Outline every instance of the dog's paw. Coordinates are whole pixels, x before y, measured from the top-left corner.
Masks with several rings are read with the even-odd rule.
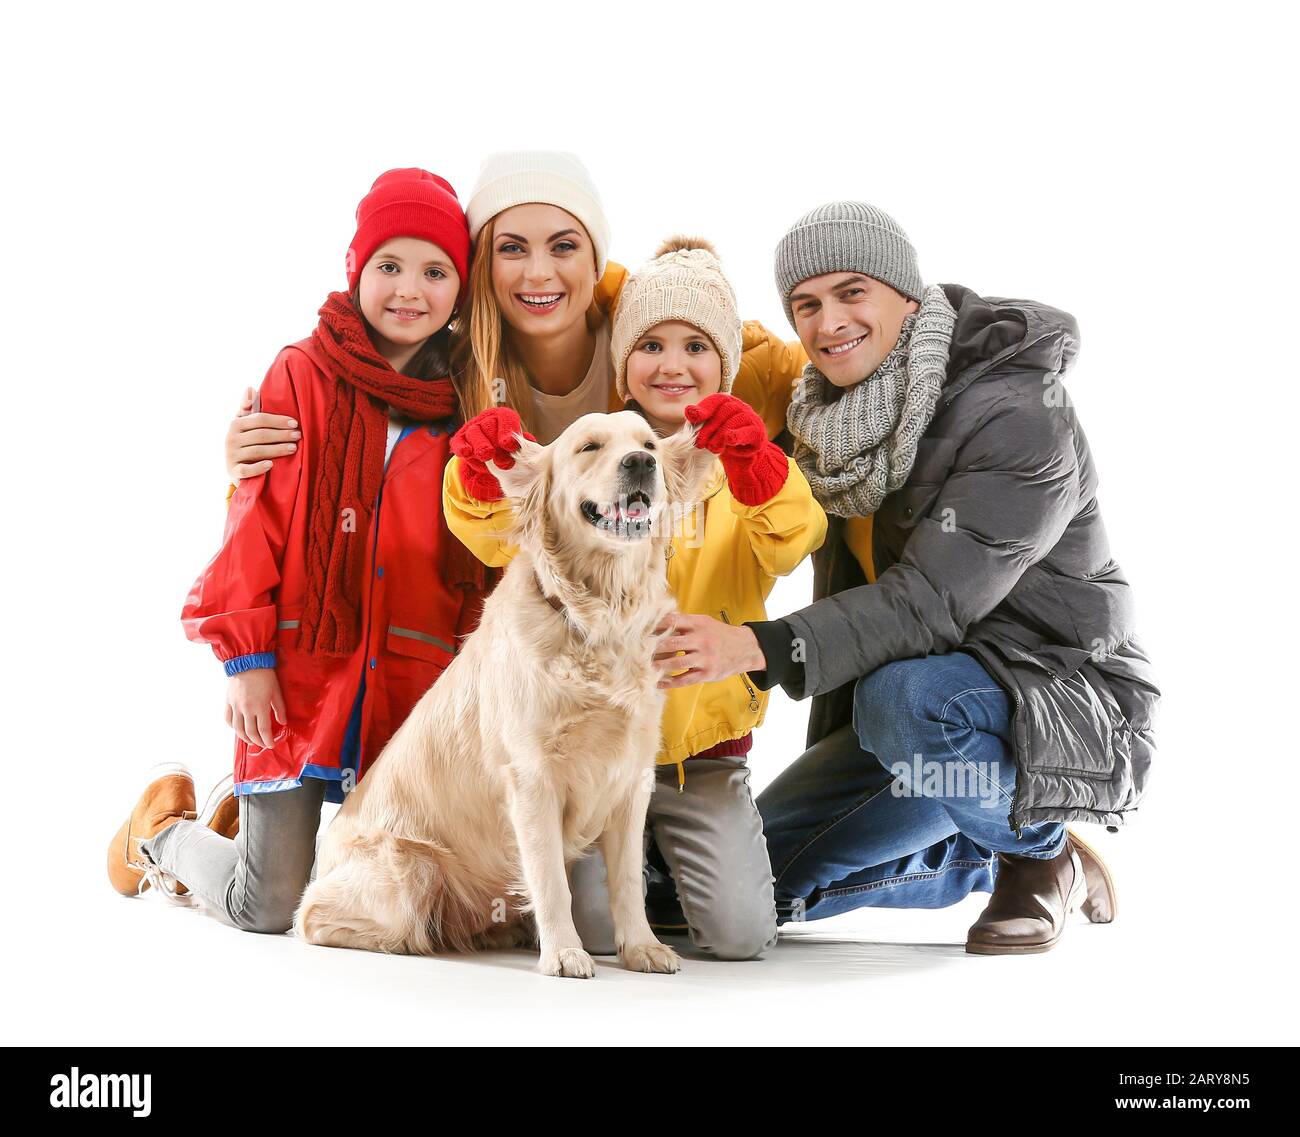
[[[626,945],[621,953],[622,962],[627,969],[647,973],[675,973],[680,970],[680,960],[676,952],[671,948],[658,942],[653,941],[645,944]]]
[[[590,978],[594,976],[594,963],[590,955],[580,948],[564,948],[543,952],[537,969],[544,975],[561,977]]]

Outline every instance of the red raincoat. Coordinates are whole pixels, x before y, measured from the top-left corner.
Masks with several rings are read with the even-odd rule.
[[[461,638],[478,622],[484,595],[446,586],[439,575],[441,528],[437,518],[453,422],[407,427],[391,452],[367,541],[362,608],[363,636],[351,657],[316,656],[297,649],[298,626],[306,585],[305,566],[312,486],[322,446],[325,360],[309,338],[279,352],[261,388],[261,410],[296,418],[303,436],[294,455],[278,459],[266,474],[241,481],[231,501],[221,548],[192,587],[181,615],[188,638],[211,644],[218,660],[268,664],[271,652],[286,706],[288,727],[277,726],[272,750],[237,741],[234,770],[237,795],[295,788],[305,776],[328,780],[326,800],[341,801],[351,778],[358,779],[452,658]]]

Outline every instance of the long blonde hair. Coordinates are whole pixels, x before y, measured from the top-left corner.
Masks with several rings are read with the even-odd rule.
[[[477,236],[470,266],[466,301],[454,327],[452,350],[452,370],[467,418],[493,406],[508,405],[518,413],[525,429],[532,431],[534,424],[534,402],[528,373],[513,346],[493,288],[492,273],[496,218],[492,217]],[[586,316],[588,331],[596,331],[607,317],[594,298]]]

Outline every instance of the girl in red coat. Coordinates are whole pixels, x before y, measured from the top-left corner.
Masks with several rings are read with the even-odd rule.
[[[450,184],[425,170],[406,169],[382,174],[360,205],[347,261],[348,292],[329,295],[312,336],[280,351],[261,388],[261,407],[296,419],[302,437],[294,452],[265,475],[242,481],[231,502],[222,547],[190,590],[182,616],[188,638],[211,645],[228,678],[226,718],[237,734],[232,803],[197,817],[192,779],[181,766],[156,775],[109,847],[109,876],[116,890],[132,896],[152,884],[173,897],[195,894],[239,928],[265,932],[285,932],[311,872],[322,801],[341,802],[454,654],[458,640],[476,623],[489,582],[481,565],[447,530],[440,503],[449,439],[462,420],[481,409],[481,394],[459,391],[448,375],[449,324],[463,296],[470,242],[465,217]]]

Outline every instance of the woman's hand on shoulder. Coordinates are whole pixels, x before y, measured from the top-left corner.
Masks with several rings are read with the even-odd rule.
[[[302,435],[297,422],[289,416],[265,413],[258,410],[258,396],[252,388],[248,388],[240,403],[238,411],[229,428],[225,448],[227,471],[232,482],[264,474],[271,468],[274,459],[293,454]]]

